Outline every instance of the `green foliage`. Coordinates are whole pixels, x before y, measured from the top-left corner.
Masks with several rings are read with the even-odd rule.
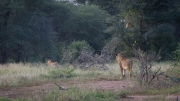
[[[44,17],[44,14],[40,11],[27,11],[27,7],[29,6],[24,6],[25,2],[22,0],[22,2],[16,1],[3,3],[2,1],[1,3],[2,7],[6,5],[8,5],[7,7],[3,8],[3,9],[7,11],[2,14],[3,16],[6,15],[6,19],[2,17],[2,22],[0,21],[1,26],[0,27],[0,32],[1,30],[0,37],[1,41],[0,46],[1,50],[0,55],[0,61],[1,63],[5,63],[9,60],[17,62],[24,61],[32,62],[43,61],[43,58],[48,55],[47,54],[51,53],[55,53],[55,52],[51,50],[55,50],[54,47],[52,39],[52,34],[50,25],[50,21],[48,18]],[[30,4],[32,3],[27,4],[31,7],[34,7]],[[37,2],[33,2],[35,3],[39,2],[38,0]],[[36,8],[37,7],[33,8],[36,9]]]
[[[138,46],[141,50],[146,51],[152,50],[157,52],[161,49],[162,58],[169,57],[175,49],[177,40],[175,40],[175,36],[174,35],[175,31],[175,27],[173,26],[176,24],[171,22],[167,19],[172,19],[173,21],[171,14],[173,11],[178,11],[174,9],[175,5],[174,3],[178,1],[176,0],[172,2],[169,1],[171,0],[163,0],[151,2],[152,1],[139,1],[137,2],[132,0],[126,1],[128,0],[123,0],[119,3],[119,7],[121,11],[122,12],[118,15],[122,18],[120,19],[125,19],[125,23],[123,26],[125,27],[125,24],[129,24],[129,27],[125,29],[125,33],[119,33],[122,35],[119,35],[127,45],[135,43],[135,42],[138,43]],[[161,3],[164,3],[169,5],[161,5]],[[174,14],[178,17],[179,15]]]
[[[127,92],[112,92],[108,91],[104,92],[102,91],[98,91],[96,92],[91,92],[88,94],[82,99],[79,101],[116,101],[120,98],[125,98],[129,95],[128,94]]]
[[[91,92],[86,95],[81,99],[79,100],[82,101],[117,101],[119,97],[122,98],[126,98],[127,97],[127,93],[112,92],[108,91],[97,91],[95,92]]]
[[[84,50],[91,50],[92,49],[90,45],[85,41],[76,41],[72,42],[67,48],[69,51],[75,51],[76,52]]]
[[[178,45],[175,51],[174,52],[174,59],[178,61],[179,63],[180,61],[180,43],[178,43]]]
[[[108,12],[108,13],[112,15],[116,15],[118,12],[119,14],[118,3],[121,1],[117,0],[75,0],[77,3],[87,5],[88,4],[92,4],[97,5],[102,9]]]
[[[1,30],[0,37],[1,41],[0,46],[1,51],[0,52],[0,63],[6,63],[9,59],[12,62],[18,62],[22,61],[33,62],[45,62],[45,58],[51,58],[60,60],[63,54],[59,54],[56,50],[60,48],[59,43],[63,43],[64,46],[74,41],[79,40],[86,40],[91,46],[96,49],[100,49],[104,46],[104,41],[111,35],[104,34],[104,30],[107,26],[103,21],[109,16],[106,12],[102,10],[97,6],[93,5],[89,6],[84,6],[80,5],[76,6],[67,2],[64,2],[52,0],[35,0],[29,1],[25,0],[21,0],[21,2],[17,1],[9,2],[11,1],[4,1],[0,3],[1,12],[0,15],[0,32]]]
[[[160,26],[156,26],[148,30],[150,31],[146,32],[144,36],[147,43],[147,49],[149,50],[153,50],[157,52],[160,50],[161,50],[161,54],[164,55],[161,57],[165,58],[167,54],[169,54],[174,51],[176,46],[176,42],[175,38],[172,33],[174,33],[174,29],[175,30],[173,26],[169,24],[163,24]]]
[[[4,97],[0,97],[0,101],[12,101],[9,99]]]
[[[74,72],[74,69],[57,69],[59,70],[54,70],[49,72],[47,77],[55,79],[60,78],[71,78],[76,76]]]
[[[113,101],[113,98],[107,98],[110,97],[106,95],[101,92],[93,93],[95,92],[91,93],[85,96],[83,100],[81,101],[109,101],[109,100]]]
[[[90,44],[91,44],[94,49],[98,49],[99,50],[104,44],[104,40],[105,40],[111,35],[106,34],[103,32],[106,28],[107,27],[105,23],[104,22],[105,19],[109,16],[105,11],[101,10],[98,6],[92,5],[88,5],[86,6],[74,6],[76,7],[70,6],[72,7],[71,10],[72,13],[68,20],[65,22],[64,22],[62,27],[59,26],[58,28],[58,32],[62,32],[57,36],[60,36],[60,41],[66,39],[64,40],[68,40],[71,42],[75,40],[85,40]]]
[[[101,50],[107,40],[111,38],[112,36],[119,37],[119,46],[124,48],[120,50],[129,50],[129,43],[133,43],[136,41],[139,45],[139,46],[145,50],[158,50],[162,47],[164,51],[163,53],[164,55],[169,54],[175,49],[176,42],[179,38],[179,31],[177,30],[179,27],[179,0],[157,0],[153,2],[149,0],[145,1],[124,0],[118,1],[120,0],[75,0],[81,5],[75,5],[72,3],[64,2],[61,0],[14,0],[13,2],[9,0],[0,1],[0,63],[7,63],[8,61],[15,62],[25,61],[28,62],[45,62],[45,58],[52,58],[56,60],[60,60],[60,58],[63,58],[62,53],[63,47],[70,43],[74,41],[81,40],[86,40],[87,43],[90,44],[93,49],[97,50]],[[130,22],[132,26],[126,29],[124,25],[128,22]],[[171,26],[160,26],[166,23]]]
[[[73,41],[73,42],[69,44],[70,45],[66,47],[68,48],[64,50],[63,57],[63,61],[66,62],[71,62],[75,60],[80,54],[81,52],[85,50],[86,51],[91,51],[92,49],[92,47],[85,41]]]

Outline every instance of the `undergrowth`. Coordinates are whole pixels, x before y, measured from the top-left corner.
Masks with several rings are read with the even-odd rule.
[[[120,71],[118,65],[111,64],[111,68],[110,69],[105,71],[101,70],[83,70],[71,68],[68,67],[70,66],[62,66],[62,68],[48,68],[47,66],[43,65],[34,65],[12,64],[8,64],[10,65],[5,65],[1,66],[0,71],[0,89],[4,87],[8,87],[15,86],[17,87],[22,86],[30,86],[35,85],[41,82],[52,82],[53,80],[57,80],[57,81],[61,80],[63,83],[63,80],[78,80],[76,79],[83,80],[89,80],[93,79],[100,80],[120,80]],[[40,100],[41,101],[117,101],[120,99],[128,97],[128,95],[133,94],[153,95],[164,94],[180,94],[180,84],[176,83],[173,82],[165,78],[160,78],[161,81],[154,82],[152,85],[149,85],[145,87],[137,84],[137,88],[135,87],[131,88],[127,88],[127,92],[121,91],[117,92],[111,91],[97,90],[93,90],[73,88],[72,89],[63,91],[58,89],[52,90],[51,90],[47,92],[44,91],[39,94],[41,95],[37,95]],[[172,65],[165,65],[169,68],[163,68],[165,73],[171,76],[173,76],[180,77],[180,68],[178,67],[172,67]],[[34,95],[33,93],[30,97],[22,98],[18,98],[10,101],[35,101]],[[7,98],[0,97],[0,101],[8,101],[10,100]],[[136,70],[133,71],[138,71],[137,67],[132,67]],[[161,66],[159,67],[166,67],[162,65],[164,64],[160,64]],[[160,101],[164,98],[159,98],[159,101]],[[147,99],[147,101],[151,101],[151,99]]]
[[[172,64],[171,68],[170,68],[166,70],[167,75],[169,75],[175,77],[179,77],[180,79],[180,64],[178,63],[173,65]]]
[[[142,88],[138,90],[139,87],[137,87],[137,89],[131,93],[150,95],[157,95],[166,94],[164,95],[173,94],[180,94],[180,82],[176,82],[162,75],[161,74],[158,81],[156,80],[152,81],[154,82],[149,85],[143,86],[139,86]],[[175,64],[177,65],[175,65],[169,64],[169,68],[166,68],[164,72],[163,70],[164,74],[165,74],[171,77],[177,79],[175,78],[180,78],[180,65]]]

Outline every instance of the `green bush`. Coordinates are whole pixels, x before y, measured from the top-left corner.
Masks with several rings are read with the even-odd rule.
[[[86,50],[87,51],[91,51],[92,49],[92,47],[85,41],[75,41],[71,43],[70,44],[67,48],[67,49],[64,50],[63,55],[63,59],[61,59],[65,62],[69,62],[70,63],[74,61],[80,54],[82,51]]]
[[[68,50],[72,51],[76,50],[77,51],[87,50],[91,50],[92,49],[90,45],[85,41],[76,41],[72,42],[68,47]]]

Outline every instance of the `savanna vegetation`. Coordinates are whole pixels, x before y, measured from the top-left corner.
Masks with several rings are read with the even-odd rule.
[[[75,0],[71,1],[61,0],[0,0],[0,83],[0,89],[19,87],[40,85],[46,83],[59,82],[59,80],[64,82],[77,80],[78,81],[101,80],[102,78],[106,80],[119,80],[120,74],[118,66],[114,66],[115,62],[115,53],[122,52],[124,57],[133,57],[134,66],[133,75],[136,75],[135,79],[131,80],[141,86],[142,89],[119,91],[118,92],[95,90],[85,90],[70,86],[72,88],[64,92],[58,89],[42,93],[37,97],[41,101],[51,100],[58,101],[66,100],[69,101],[92,101],[99,100],[115,101],[121,98],[127,97],[127,95],[140,94],[154,95],[157,94],[180,94],[179,84],[180,72],[179,68],[180,54],[180,0]],[[38,99],[30,96],[26,100],[26,97],[15,99],[15,101],[22,101],[27,100],[32,101]],[[49,58],[51,63],[60,64],[52,68],[46,63]],[[4,101],[9,101],[9,98],[0,97]],[[154,80],[158,76],[160,81]],[[165,97],[157,99],[165,100]],[[135,88],[140,86],[132,86]]]
[[[175,97],[168,99],[165,97],[168,95],[180,95],[180,87],[179,83],[172,80],[168,78],[162,77],[158,80],[154,80],[150,85],[139,85],[137,77],[133,77],[129,79],[128,74],[124,79],[120,79],[120,72],[117,63],[105,64],[111,66],[110,70],[88,69],[90,70],[75,69],[70,65],[63,65],[63,68],[56,67],[54,68],[50,68],[43,64],[24,64],[20,63],[18,64],[14,63],[10,63],[5,65],[1,65],[0,72],[0,96],[1,94],[0,101],[32,101],[36,100],[41,101],[116,101],[129,99],[128,96],[138,95],[145,96],[152,96],[150,97],[145,97],[143,101],[145,100],[150,101],[158,100],[167,101],[174,101]],[[169,75],[174,76],[179,76],[179,68],[170,64],[174,64],[174,62],[166,62],[162,63],[155,63],[153,69],[157,69],[159,67],[163,67],[162,71]],[[95,82],[93,86],[90,82],[107,81],[113,85],[112,81],[120,81],[125,82],[120,86],[125,86],[125,88],[117,89],[109,89],[105,87],[101,89],[102,85],[98,87]],[[133,70],[134,75],[138,75],[138,66],[139,65],[135,64]],[[128,79],[131,83],[126,83]],[[120,85],[114,85],[115,87]],[[133,100],[138,100],[137,98]],[[173,70],[170,68],[174,68]],[[160,96],[153,96],[158,95]],[[64,88],[66,89],[61,89]]]
[[[144,51],[148,51],[152,50],[157,52],[161,49],[162,60],[173,59],[178,50],[179,36],[179,15],[179,0],[153,0],[155,1],[133,0],[102,0],[97,1],[91,0],[75,0],[72,2],[57,0],[33,0],[29,1],[25,0],[2,0],[0,3],[0,11],[1,9],[0,18],[0,63],[4,64],[8,62],[13,62],[17,63],[22,62],[45,62],[49,57],[55,61],[65,63],[66,59],[64,61],[68,51],[73,52],[74,58],[77,58],[78,54],[74,54],[78,51],[85,49],[90,49],[96,53],[96,54],[103,49],[103,47],[111,41],[116,38],[115,42],[110,45],[115,47],[112,49],[112,54],[116,53],[120,51],[126,52],[127,56],[133,56],[130,46],[134,45]],[[72,60],[67,61],[72,63]]]

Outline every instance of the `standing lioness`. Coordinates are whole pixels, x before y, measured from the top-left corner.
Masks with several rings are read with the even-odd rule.
[[[125,78],[125,70],[128,70],[129,72],[129,78],[131,78],[132,74],[132,67],[133,63],[132,60],[128,59],[126,59],[121,55],[123,54],[119,53],[117,54],[116,55],[116,59],[120,68],[121,74],[123,79],[124,76]]]

